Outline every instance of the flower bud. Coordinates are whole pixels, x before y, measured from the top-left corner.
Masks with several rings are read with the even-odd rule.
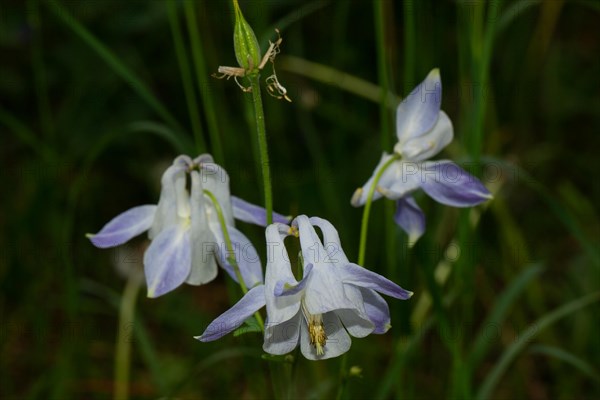
[[[239,65],[246,70],[253,70],[257,68],[260,62],[261,56],[258,41],[252,29],[243,16],[237,0],[234,0],[235,17],[234,38],[234,45],[235,55]]]

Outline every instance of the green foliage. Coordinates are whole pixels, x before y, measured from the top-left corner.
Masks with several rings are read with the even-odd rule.
[[[418,198],[427,216],[427,234],[409,251],[404,234],[390,222],[390,210],[383,200],[373,203],[365,265],[416,293],[410,302],[390,302],[393,329],[386,335],[355,339],[341,375],[339,359],[311,363],[296,355],[263,358],[261,337],[253,318],[235,333],[208,345],[192,339],[242,294],[221,274],[215,282],[199,287],[186,286],[158,299],[137,298],[136,316],[119,323],[119,310],[129,271],[141,268],[144,237],[113,251],[93,248],[84,236],[127,208],[157,201],[161,171],[177,154],[211,151],[230,173],[233,193],[255,203],[261,203],[261,170],[254,167],[258,155],[251,93],[243,93],[233,81],[210,78],[220,65],[235,65],[231,36],[236,10],[229,1],[101,1],[32,0],[2,3],[0,7],[0,126],[3,194],[0,198],[0,398],[67,398],[104,399],[113,395],[115,337],[122,331],[131,342],[130,398],[273,398],[270,377],[290,368],[294,386],[276,385],[276,394],[310,398],[333,398],[344,381],[346,398],[600,398],[597,362],[600,357],[597,308],[600,274],[598,156],[600,126],[598,4],[590,1],[317,1],[239,1],[264,50],[277,27],[284,38],[275,65],[293,103],[263,96],[275,210],[287,214],[317,215],[329,219],[339,230],[343,246],[352,262],[357,260],[362,209],[350,208],[350,194],[369,177],[383,150],[393,150],[394,107],[429,70],[439,66],[444,85],[442,106],[454,122],[456,141],[439,157],[459,160],[494,192],[495,200],[485,206],[463,212]],[[264,231],[257,227],[240,226],[265,258]],[[360,378],[347,374],[354,365],[363,369]]]

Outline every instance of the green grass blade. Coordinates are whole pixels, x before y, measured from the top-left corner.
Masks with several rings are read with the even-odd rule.
[[[505,10],[501,14],[498,20],[495,30],[495,34],[498,35],[520,16],[521,16],[527,11],[540,4],[542,0],[531,0],[526,2],[520,2],[518,1],[507,6]]]
[[[481,325],[482,327],[495,326],[500,326],[503,322],[510,308],[532,279],[539,275],[543,268],[539,265],[532,265],[525,269],[512,281],[510,285],[502,294],[498,299],[489,315]],[[484,328],[476,339],[473,346],[468,360],[472,371],[476,369],[484,357],[491,344],[490,339],[486,336],[486,332]]]
[[[579,370],[586,375],[598,382],[600,382],[600,375],[592,365],[573,354],[563,349],[557,347],[542,345],[535,345],[530,347],[530,352],[534,354],[541,354],[556,358],[571,365]]]
[[[478,400],[488,399],[504,373],[512,362],[517,356],[526,346],[532,338],[557,321],[579,310],[600,300],[600,292],[596,292],[572,301],[545,315],[530,325],[518,339],[509,346],[483,382],[476,396]]]
[[[183,2],[187,27],[191,45],[192,55],[194,63],[197,83],[208,128],[211,145],[211,150],[217,162],[225,164],[225,156],[218,123],[216,110],[213,100],[213,94],[209,89],[208,76],[203,48],[200,38],[200,33],[196,15],[196,2],[188,1]]]
[[[273,35],[275,29],[279,29],[282,32],[294,23],[299,21],[313,13],[331,4],[331,0],[317,0],[303,4],[275,22],[260,37],[259,43],[262,49],[268,47],[269,41]]]
[[[181,29],[177,12],[177,3],[172,1],[166,1],[166,6],[167,12],[177,58],[189,115],[196,144],[196,151],[199,153],[203,151],[208,151],[204,138],[202,127],[198,112],[199,108],[193,84],[188,55],[183,40]]]
[[[145,83],[136,77],[134,73],[106,46],[82,25],[62,6],[56,0],[46,0],[44,2],[57,19],[66,25],[71,31],[88,45],[101,59],[105,61],[112,70],[131,86],[131,87],[165,122],[178,131],[182,131],[181,126],[174,117],[152,93]]]
[[[293,56],[280,56],[278,65],[282,69],[333,86],[373,102],[379,104],[381,100],[381,88],[377,85],[365,80],[331,67]],[[389,99],[387,103],[389,106],[395,108],[402,98],[388,92]]]
[[[187,137],[182,137],[177,134],[167,126],[153,121],[139,121],[129,124],[129,130],[133,132],[138,132],[142,133],[145,132],[153,134],[164,139],[168,142],[180,153],[189,153],[193,149],[193,145]]]

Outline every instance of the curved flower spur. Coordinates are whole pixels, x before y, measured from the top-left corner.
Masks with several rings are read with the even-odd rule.
[[[223,231],[224,226],[233,245],[233,250],[246,287],[252,287],[263,281],[261,262],[254,247],[247,237],[234,227],[234,218],[262,226],[266,226],[266,213],[264,209],[229,195],[229,176],[225,170],[215,163],[210,155],[203,154],[193,160],[185,155],[178,156],[164,173],[161,180],[162,187],[158,205],[145,205],[132,208],[115,217],[96,234],[86,235],[95,246],[101,248],[115,247],[146,231],[152,242],[144,254],[144,265],[149,297],[157,297],[173,290],[185,282],[192,285],[201,285],[211,281],[217,276],[217,262],[234,280],[239,281],[234,268],[228,260],[229,253]],[[289,219],[279,214],[274,214],[275,220],[286,223]],[[185,186],[188,176],[191,182],[189,191]]]
[[[205,342],[215,340],[234,330],[259,309],[266,305],[267,317],[265,328],[263,349],[268,353],[278,355],[289,353],[300,344],[302,354],[308,359],[317,360],[335,357],[345,353],[351,346],[350,336],[364,337],[372,333],[383,334],[391,327],[389,310],[386,302],[379,293],[400,299],[408,299],[413,294],[382,276],[350,262],[342,250],[337,230],[325,219],[303,216],[296,217],[291,226],[276,223],[267,227],[266,232],[268,259],[265,284],[251,289],[237,304],[213,321],[197,339]],[[290,260],[283,241],[288,236],[297,236],[300,241],[303,271],[303,278],[298,282],[291,270]],[[315,226],[321,229],[323,240],[316,234]]]
[[[449,160],[425,161],[438,153],[453,140],[453,126],[449,118],[441,108],[442,85],[439,70],[434,68],[422,83],[413,90],[398,106],[396,119],[398,143],[395,145],[393,154],[384,153],[373,174],[363,187],[356,190],[351,200],[351,204],[356,207],[363,206],[371,195],[372,201],[384,197],[397,201],[397,208],[394,218],[396,222],[409,236],[409,240],[413,245],[425,231],[425,217],[411,194],[420,188],[439,203],[456,207],[467,207],[474,206],[492,198],[491,194],[479,180]]]

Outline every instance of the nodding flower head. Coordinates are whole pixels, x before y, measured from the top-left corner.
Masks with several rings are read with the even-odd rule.
[[[158,204],[138,206],[124,212],[111,220],[96,234],[86,235],[95,246],[101,248],[115,247],[146,231],[152,242],[144,254],[144,265],[149,297],[157,297],[175,289],[182,284],[201,285],[213,280],[217,273],[217,264],[224,268],[234,280],[238,279],[229,259],[231,251],[225,246],[224,229],[228,232],[244,284],[249,288],[263,282],[262,267],[254,246],[234,225],[234,219],[266,226],[266,210],[229,195],[229,175],[222,167],[214,163],[210,155],[204,154],[194,159],[181,154],[163,174],[161,181],[162,187]],[[274,213],[274,220],[286,222],[290,219]]]
[[[213,341],[234,330],[256,311],[266,305],[267,317],[265,328],[263,349],[270,354],[279,355],[289,353],[299,345],[302,353],[308,359],[317,360],[335,357],[347,351],[351,344],[351,336],[362,338],[372,333],[383,334],[391,327],[388,305],[380,293],[400,299],[408,299],[413,294],[382,276],[350,262],[342,250],[337,230],[327,221],[316,217],[309,218],[303,215],[296,218],[291,226],[276,223],[267,227],[266,232],[268,260],[264,287],[252,289],[235,305],[211,323],[198,339],[202,341]],[[290,258],[284,245],[284,239],[289,236],[299,237],[301,252],[302,278],[299,282],[292,272]],[[315,227],[320,229],[323,239],[318,236]]]
[[[351,204],[356,207],[364,205],[371,192],[373,201],[384,196],[397,202],[395,221],[409,236],[410,245],[414,244],[425,231],[425,216],[411,194],[420,189],[439,203],[456,207],[468,207],[477,205],[492,198],[491,194],[479,180],[450,160],[426,161],[437,154],[453,140],[453,126],[449,118],[441,108],[442,86],[439,69],[433,69],[427,76],[397,107],[396,124],[398,141],[394,148],[394,154],[384,153],[372,176],[362,187],[357,189],[351,199]]]

